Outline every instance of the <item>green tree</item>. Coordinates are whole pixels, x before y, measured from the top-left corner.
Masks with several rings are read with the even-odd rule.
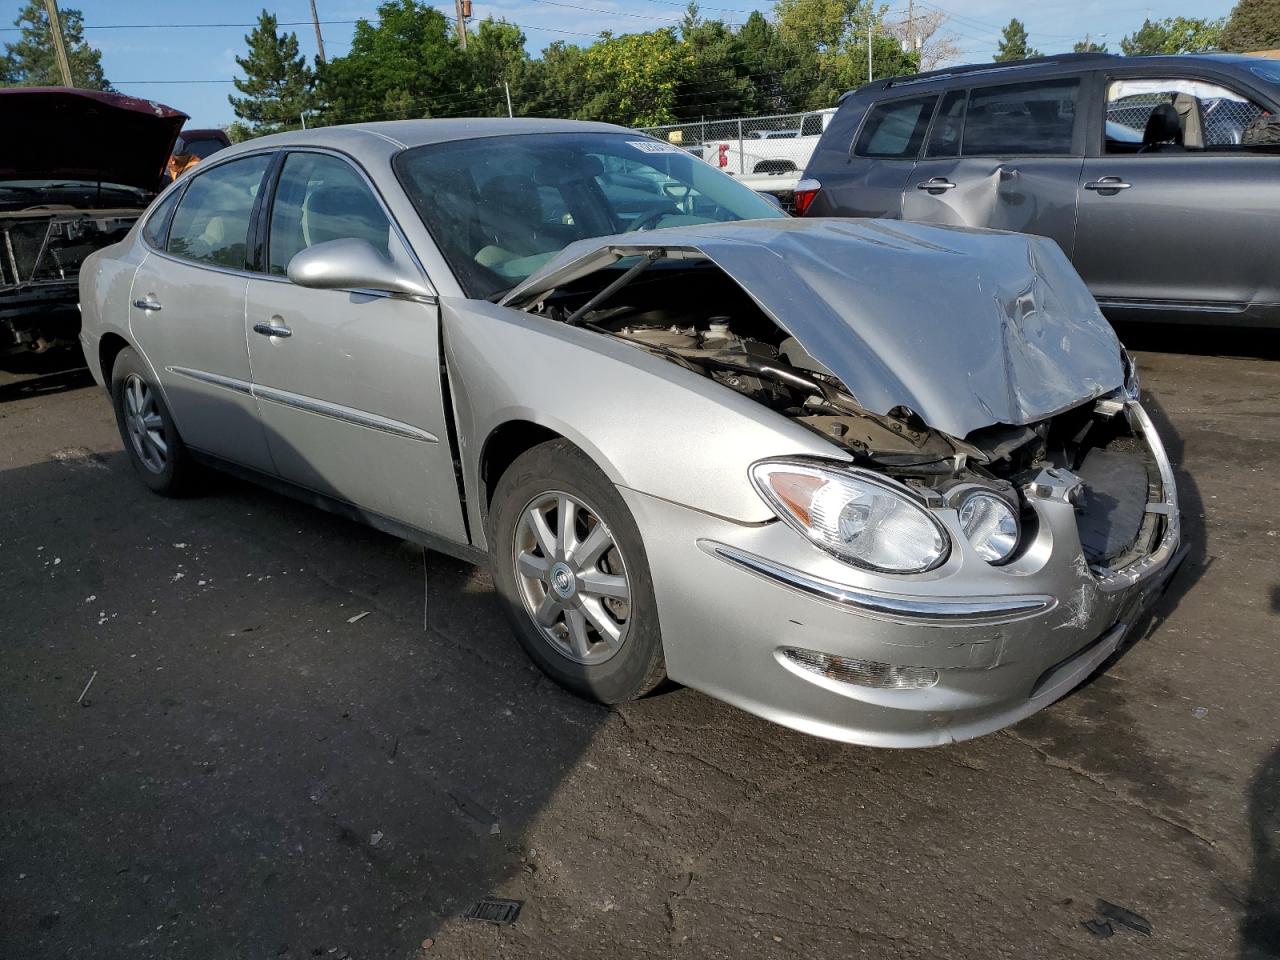
[[[1127,56],[1194,53],[1206,52],[1220,49],[1223,29],[1226,22],[1225,18],[1212,19],[1172,17],[1157,21],[1145,20],[1141,28],[1132,35],[1126,35],[1120,42],[1121,51]]]
[[[601,34],[601,39],[583,51],[582,63],[588,88],[593,93],[583,107],[585,116],[628,126],[648,126],[675,121],[676,90],[686,57],[673,28],[662,28],[651,32],[614,36],[607,32]]]
[[[236,57],[236,62],[245,75],[245,79],[234,79],[234,85],[244,97],[228,96],[229,101],[238,119],[247,123],[255,136],[300,126],[302,114],[314,106],[313,90],[315,78],[300,52],[296,33],[281,34],[278,30],[277,18],[264,9],[259,16],[257,27],[244,38],[249,48],[246,57]]]
[[[999,43],[997,54],[992,58],[996,62],[1001,62],[1021,60],[1033,57],[1041,56],[1041,53],[1028,45],[1028,36],[1024,24],[1016,18],[1012,18],[1002,31],[1002,37]]]
[[[1280,0],[1239,0],[1229,17],[1221,35],[1221,46],[1225,51],[1246,52],[1276,49],[1280,48]]]
[[[1107,45],[1104,43],[1098,43],[1085,39],[1074,43],[1072,52],[1077,53],[1107,53]]]
[[[787,111],[792,108],[782,79],[788,64],[788,51],[774,24],[758,11],[752,11],[736,36],[739,59],[745,68],[751,86],[742,113],[768,114]]]
[[[377,7],[376,24],[364,19],[357,21],[348,55],[330,60],[318,69],[318,88],[325,122],[341,123],[365,120],[465,115],[471,95],[466,58],[458,48],[450,22],[439,11],[417,0],[388,0]]]
[[[541,56],[529,63],[527,71],[520,79],[519,90],[513,89],[516,112],[522,115],[584,119],[583,108],[589,97],[584,70],[584,49],[561,41],[555,41],[541,52]]]
[[[750,111],[754,92],[750,70],[737,35],[722,21],[706,21],[696,18],[696,4],[690,3],[690,10],[695,16],[686,15],[686,24],[681,28],[685,57],[677,91],[674,111],[680,119],[697,119],[701,117],[740,116]]]
[[[513,105],[523,91],[529,71],[530,59],[525,49],[526,37],[518,27],[503,20],[496,21],[491,17],[480,22],[476,31],[470,34],[465,55],[471,98],[465,105],[468,113],[478,115],[507,116],[506,90],[512,90]]]
[[[14,42],[6,42],[4,53],[0,60],[0,84],[23,86],[61,86],[62,78],[57,61],[47,13],[42,0],[29,0],[12,23],[20,29],[20,38]],[[101,51],[89,45],[83,37],[83,15],[79,9],[64,8],[60,10],[60,19],[73,85],[80,89],[111,90],[101,66]]]

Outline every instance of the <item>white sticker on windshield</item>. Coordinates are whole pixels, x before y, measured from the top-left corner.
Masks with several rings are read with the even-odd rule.
[[[651,140],[646,140],[642,141],[627,141],[628,144],[644,153],[652,154],[669,153],[674,153],[678,154],[682,152],[680,148],[673,145]]]

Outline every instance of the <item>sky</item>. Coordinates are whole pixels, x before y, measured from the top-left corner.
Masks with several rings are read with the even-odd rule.
[[[231,81],[238,73],[234,57],[245,53],[244,38],[264,6],[295,32],[308,59],[317,53],[308,0],[221,0],[199,3],[188,0],[65,0],[59,5],[83,11],[87,39],[102,51],[105,76],[121,92],[162,102],[190,114],[192,126],[222,126],[235,119],[226,97],[235,91]],[[1156,19],[1173,16],[1216,17],[1229,13],[1233,0],[1008,0],[915,0],[916,10],[941,10],[950,17],[946,28],[964,52],[960,62],[991,60],[1003,26],[1014,15],[1026,24],[1031,45],[1047,54],[1067,50],[1087,33],[1117,51],[1120,38],[1137,30],[1146,16]],[[522,26],[533,54],[555,40],[586,44],[603,29],[616,33],[652,30],[679,22],[685,0],[474,0],[473,21],[492,15]],[[375,16],[377,0],[316,0],[329,58],[348,52],[355,19]],[[768,13],[773,3],[754,0],[709,0],[701,5],[702,16],[739,24],[756,8]],[[23,5],[19,0],[0,0],[0,25],[9,28]],[[907,0],[887,0],[890,20],[905,18]],[[0,41],[17,39],[16,31],[0,29]],[[452,18],[453,3],[435,4]]]

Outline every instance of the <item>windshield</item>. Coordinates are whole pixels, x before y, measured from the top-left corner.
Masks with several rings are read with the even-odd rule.
[[[680,148],[634,134],[570,134],[511,135],[449,142],[412,149],[398,156],[394,165],[400,181],[468,296],[491,299],[517,285],[575,240],[666,227],[785,216],[769,201]]]

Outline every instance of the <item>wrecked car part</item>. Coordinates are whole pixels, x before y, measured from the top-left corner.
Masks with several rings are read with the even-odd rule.
[[[783,647],[778,649],[778,659],[784,666],[809,672],[837,682],[882,689],[924,689],[937,685],[939,678],[938,671],[933,668],[895,665],[861,659],[843,657],[795,647]]]

